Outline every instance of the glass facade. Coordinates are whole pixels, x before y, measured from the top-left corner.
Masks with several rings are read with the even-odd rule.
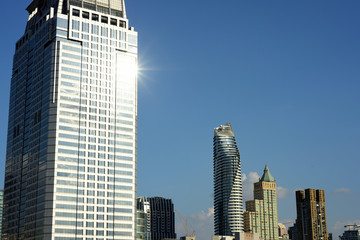
[[[215,235],[231,236],[243,230],[243,208],[242,191],[241,168],[240,155],[232,128],[230,123],[226,124],[214,129],[214,147],[213,151],[214,157],[214,219]]]
[[[134,239],[136,212],[135,204],[136,184],[137,93],[137,32],[128,27],[123,0],[111,1],[105,8],[114,13],[106,14],[100,10],[101,0],[92,7],[90,1],[74,1],[50,0],[48,1],[34,1],[27,9],[30,15],[24,36],[16,43],[11,84],[5,181],[3,239],[46,239],[63,240]]]
[[[137,230],[137,239],[153,240],[172,239],[176,239],[175,226],[175,220],[174,205],[171,199],[167,199],[160,197],[138,197],[137,200],[137,209],[140,214],[141,212],[141,217],[138,218],[139,222]]]

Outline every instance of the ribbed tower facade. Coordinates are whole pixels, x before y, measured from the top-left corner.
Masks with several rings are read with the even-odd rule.
[[[298,240],[328,240],[328,236],[326,214],[325,198],[325,194],[324,190],[318,189],[305,189],[296,191],[296,197],[297,217],[296,222],[298,233]]]
[[[235,137],[230,123],[226,124],[214,129],[213,149],[214,165],[214,225],[215,235],[231,236],[243,230],[243,209],[242,190],[241,167],[240,154],[237,146]]]
[[[4,196],[3,239],[83,240],[88,239],[135,239],[135,227],[137,107],[137,33],[129,27],[125,12],[124,0],[33,0],[27,8],[29,15],[24,35],[17,41],[13,64],[10,99]]]

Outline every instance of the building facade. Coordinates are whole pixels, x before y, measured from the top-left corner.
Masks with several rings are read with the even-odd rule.
[[[242,190],[241,167],[240,155],[231,124],[226,124],[214,129],[213,148],[214,191],[214,229],[215,235],[224,236],[234,236],[236,232],[240,232],[243,231],[243,209]]]
[[[136,213],[136,240],[145,240],[145,228],[146,224],[145,217],[145,212],[142,210],[137,210]]]
[[[3,206],[4,208],[3,202],[4,198],[3,200],[4,195],[3,197],[4,191],[2,190],[0,190],[0,233],[2,232],[2,228],[3,216]]]
[[[289,227],[288,231],[289,237],[289,239],[294,240],[298,240],[298,232],[297,225],[295,222],[294,225],[290,227]]]
[[[17,41],[11,82],[5,177],[3,239],[47,239],[52,240],[119,239],[135,239],[135,233],[137,105],[137,34],[133,29],[128,27],[124,0],[34,0],[27,8],[29,15],[24,35]]]
[[[339,236],[340,240],[360,240],[360,225],[346,225],[345,228],[345,230],[342,236]]]
[[[289,236],[288,231],[285,225],[281,223],[278,223],[278,232],[279,236],[278,234],[280,240],[287,239],[289,239]]]
[[[326,216],[325,197],[324,190],[306,189],[304,191],[302,190],[296,191],[296,199],[297,215],[296,224],[298,232],[297,239],[300,240],[328,240],[328,236]]]
[[[270,173],[268,166],[266,165],[262,176],[259,182],[254,183],[254,200],[246,201],[246,211],[244,214],[244,224],[245,232],[249,232],[258,233],[262,239],[267,240],[276,240],[279,238],[278,231],[278,224],[277,203],[276,184],[275,179]]]
[[[145,239],[148,240],[174,239],[176,239],[175,226],[175,220],[174,205],[171,199],[167,199],[160,197],[138,197],[137,200],[137,210],[143,212],[144,212],[144,221]]]

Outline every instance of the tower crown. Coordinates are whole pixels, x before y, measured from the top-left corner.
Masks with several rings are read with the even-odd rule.
[[[260,180],[260,181],[271,182],[275,182],[275,178],[270,174],[270,171],[267,165],[268,164],[266,164],[263,175],[262,176]]]

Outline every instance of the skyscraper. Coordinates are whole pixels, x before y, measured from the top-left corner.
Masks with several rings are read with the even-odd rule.
[[[303,190],[296,191],[296,198],[297,216],[296,223],[298,232],[297,239],[300,240],[328,240],[327,224],[326,219],[325,195],[324,190],[307,189]]]
[[[279,238],[278,229],[277,201],[276,190],[276,184],[275,179],[270,173],[268,166],[266,165],[262,176],[259,182],[254,183],[254,200],[246,201],[246,211],[244,214],[244,224],[245,232],[259,233],[260,237],[265,240],[276,240]]]
[[[145,213],[145,240],[151,240],[172,239],[176,239],[175,226],[175,218],[174,207],[173,203],[171,199],[167,199],[160,197],[139,197],[137,200],[137,210]]]
[[[3,200],[4,195],[3,197],[4,191],[2,190],[0,190],[0,234],[2,230],[3,213],[3,205],[4,207],[3,202],[4,198]]]
[[[231,236],[243,230],[243,216],[242,218],[243,210],[242,191],[241,166],[240,155],[232,128],[230,123],[226,124],[214,129],[213,149],[214,161],[214,221],[215,235]]]
[[[136,72],[137,60],[137,33],[129,27],[123,0],[33,0],[27,8],[29,15],[24,35],[17,41],[13,64],[10,99],[5,180],[3,239],[50,239],[54,240],[105,239],[135,239],[136,160],[137,82]]]
[[[345,225],[345,230],[341,237],[339,235],[340,240],[360,240],[360,225]]]

